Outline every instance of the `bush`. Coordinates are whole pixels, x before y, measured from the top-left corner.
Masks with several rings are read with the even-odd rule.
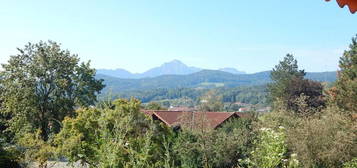
[[[296,159],[296,154],[292,154],[290,161],[286,158],[287,150],[287,146],[285,143],[285,139],[286,137],[284,131],[285,131],[284,127],[280,127],[276,130],[269,128],[260,128],[258,139],[254,142],[255,148],[251,153],[250,157],[243,162],[249,167],[260,168],[270,168],[285,167],[289,167],[293,168],[298,167],[299,162]]]
[[[12,147],[4,147],[6,146],[2,143],[4,142],[0,142],[0,167],[3,168],[20,168],[20,164],[18,162],[19,158],[16,156],[19,156],[16,150]]]
[[[22,137],[18,139],[18,145],[22,146],[23,152],[23,156],[21,160],[22,163],[28,164],[32,162],[36,162],[38,163],[40,168],[46,168],[47,166],[47,161],[50,159],[55,157],[55,148],[52,143],[51,140],[45,141],[42,139],[40,130],[36,131],[38,132],[32,133],[24,133]]]
[[[224,124],[221,128],[214,130],[205,131],[191,130],[183,130],[179,133],[174,146],[174,150],[178,160],[177,166],[182,167],[188,168],[195,167],[214,167],[218,168],[225,167],[230,168],[238,164],[238,159],[244,159],[248,154],[250,145],[252,140],[251,127],[251,121],[248,119],[234,119]]]
[[[77,117],[73,118],[66,118],[63,122],[63,128],[56,138],[56,142],[60,154],[68,158],[71,163],[79,161],[92,167],[162,167],[166,158],[165,147],[162,143],[169,139],[171,132],[164,126],[156,124],[139,111],[140,106],[140,102],[134,99],[128,100],[119,99],[113,102],[114,107],[101,109],[94,108],[77,110]]]
[[[357,147],[355,143],[357,136],[355,132],[356,127],[348,116],[342,115],[337,107],[330,107],[322,111],[322,114],[313,116],[309,118],[301,119],[298,120],[299,123],[297,127],[288,128],[288,142],[291,150],[297,153],[305,168],[306,167],[311,167],[315,166],[326,167],[341,167],[343,163],[350,160],[357,155]]]
[[[349,162],[345,163],[343,166],[343,168],[356,168],[357,166],[357,158],[355,158]]]
[[[288,151],[297,154],[298,159],[303,167],[341,167],[344,162],[350,161],[353,157],[357,155],[357,147],[355,143],[357,136],[355,132],[356,127],[349,115],[348,115],[335,106],[328,105],[326,109],[322,109],[319,113],[315,113],[316,109],[307,107],[302,98],[299,103],[298,111],[303,111],[307,114],[313,114],[308,116],[304,116],[296,115],[288,110],[285,106],[279,106],[279,102],[276,102],[276,108],[274,112],[265,115],[261,117],[261,122],[259,123],[261,127],[277,128],[280,124],[286,128],[286,140]]]

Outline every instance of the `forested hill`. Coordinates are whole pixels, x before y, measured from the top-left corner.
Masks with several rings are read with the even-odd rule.
[[[115,93],[123,91],[138,90],[144,90],[162,88],[201,88],[226,87],[246,86],[259,85],[265,84],[270,82],[270,71],[266,71],[252,74],[233,74],[226,72],[215,70],[202,70],[202,71],[195,73],[187,75],[165,75],[157,77],[152,78],[134,79],[122,79],[104,75],[100,74],[97,74],[97,78],[103,79],[106,86],[103,92],[109,91]],[[336,71],[332,72],[307,73],[306,77],[314,80],[332,82],[336,80]]]

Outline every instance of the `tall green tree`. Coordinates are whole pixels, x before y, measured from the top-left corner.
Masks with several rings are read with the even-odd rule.
[[[345,51],[343,55],[340,59],[339,64],[340,69],[339,73],[339,77],[336,86],[337,91],[336,98],[336,102],[339,107],[346,110],[350,112],[356,113],[357,111],[357,56],[357,34],[356,37],[352,38],[352,42],[349,47],[349,50]]]
[[[1,109],[2,113],[7,114],[11,116],[7,123],[9,128],[13,132],[18,133],[24,131],[33,131],[39,129],[43,140],[47,140],[50,134],[59,131],[60,123],[65,116],[72,116],[76,107],[93,105],[96,101],[96,96],[104,86],[101,80],[95,79],[95,69],[90,68],[90,63],[79,63],[79,59],[77,55],[71,53],[67,50],[61,49],[59,44],[53,41],[41,42],[35,44],[29,43],[22,49],[18,48],[18,54],[11,56],[7,64],[2,64],[3,70],[0,74],[0,85],[4,88],[0,95],[0,101],[2,101],[2,105]]]
[[[305,74],[304,70],[299,70],[298,68],[297,61],[292,54],[287,54],[282,61],[280,61],[278,65],[275,66],[272,71],[271,74],[272,83],[268,85],[268,88],[270,96],[271,101],[273,101],[277,99],[283,99],[287,97],[286,90],[288,89],[290,81],[295,78],[298,78],[303,79],[306,73]]]
[[[270,101],[281,102],[280,105],[282,105],[296,114],[303,116],[309,116],[311,111],[305,110],[301,110],[299,105],[302,103],[306,105],[306,108],[313,108],[324,107],[325,103],[323,92],[323,87],[321,83],[312,80],[304,79],[305,74],[304,70],[299,70],[296,59],[291,54],[287,54],[283,61],[276,65],[271,74],[272,83],[268,85],[268,89],[270,94]]]

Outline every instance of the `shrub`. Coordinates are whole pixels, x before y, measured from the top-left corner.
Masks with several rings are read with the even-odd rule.
[[[51,142],[51,140],[45,141],[42,139],[40,130],[36,131],[38,132],[32,133],[24,133],[22,137],[18,139],[18,145],[19,145],[24,149],[23,152],[24,155],[21,161],[26,164],[30,164],[32,162],[37,162],[39,166],[39,168],[46,168],[47,166],[47,161],[55,156],[55,148]]]
[[[356,127],[350,119],[349,116],[344,115],[335,107],[328,107],[327,109],[322,111],[320,115],[316,115],[303,119],[294,119],[299,123],[297,127],[293,127],[289,128],[287,138],[290,149],[297,153],[299,158],[305,167],[311,167],[315,166],[326,167],[341,167],[343,163],[350,160],[357,155],[357,147],[355,143],[357,136],[355,132]]]
[[[178,160],[177,166],[182,167],[215,167],[213,168],[230,167],[237,165],[238,159],[244,159],[248,154],[249,149],[252,140],[251,127],[251,123],[250,119],[240,119],[234,119],[225,123],[222,127],[215,130],[208,130],[202,131],[194,130],[188,130],[184,129],[179,133],[174,146],[175,155],[177,156]]]
[[[355,158],[349,162],[346,162],[343,166],[343,168],[356,168],[357,166],[357,158]]]
[[[63,128],[56,138],[56,142],[60,154],[68,158],[71,163],[79,161],[92,167],[162,167],[163,161],[167,158],[165,148],[162,143],[170,137],[171,133],[169,129],[162,125],[156,124],[139,111],[140,106],[140,102],[134,99],[128,100],[119,99],[113,102],[113,107],[109,108],[99,109],[92,108],[88,109],[82,109],[77,111],[77,117],[73,118],[66,118],[63,122]]]
[[[18,158],[19,154],[18,151],[12,146],[4,145],[6,144],[2,142],[4,141],[0,141],[0,167],[3,168],[20,168],[20,165],[18,161],[20,159]]]
[[[287,147],[285,143],[285,138],[284,129],[285,128],[281,127],[276,131],[270,128],[261,128],[259,134],[258,139],[254,142],[255,149],[251,152],[251,156],[247,159],[246,158],[245,163],[249,166],[247,167],[266,168],[275,168],[281,165],[282,165],[285,153],[287,152]]]

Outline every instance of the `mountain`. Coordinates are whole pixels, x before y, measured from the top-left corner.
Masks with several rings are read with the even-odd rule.
[[[202,68],[192,67],[186,65],[180,61],[178,60],[173,60],[173,61],[162,64],[161,66],[150,69],[148,71],[141,73],[132,73],[126,70],[122,69],[113,69],[115,70],[107,69],[99,69],[97,70],[97,74],[99,74],[114,77],[128,79],[133,79],[148,78],[157,77],[163,75],[186,75],[195,73],[200,71],[203,70]],[[245,74],[245,72],[239,71],[233,68],[221,68],[220,71],[226,72],[234,74]]]
[[[243,71],[238,71],[238,70],[234,68],[229,68],[228,67],[219,69],[218,70],[230,73],[235,74],[247,74]]]
[[[201,70],[200,68],[192,67],[190,67],[178,60],[173,60],[173,61],[166,63],[163,64],[159,67],[153,68],[139,75],[141,78],[150,77],[155,77],[163,75],[182,75],[191,74],[197,72]]]
[[[106,86],[103,92],[105,93],[109,91],[115,94],[123,91],[142,90],[146,90],[162,88],[194,88],[198,89],[202,88],[225,87],[249,86],[266,84],[271,81],[270,76],[270,71],[266,71],[252,74],[234,74],[226,72],[215,70],[203,70],[198,72],[190,74],[184,75],[164,75],[156,77],[149,78],[131,79],[122,79],[100,74],[97,74],[97,78],[103,79]],[[316,72],[312,73],[307,73],[306,78],[315,80],[322,81],[332,82],[336,80],[336,72],[323,72],[321,73]]]
[[[134,78],[135,74],[133,74],[130,72],[124,69],[113,69],[115,70],[109,69],[98,69],[97,72],[99,74],[103,74],[114,77],[123,78]]]

